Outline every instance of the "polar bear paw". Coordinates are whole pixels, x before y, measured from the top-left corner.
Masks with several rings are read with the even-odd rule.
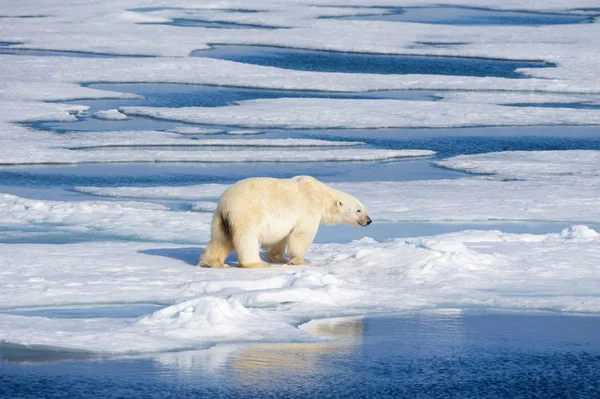
[[[269,267],[269,264],[266,262],[257,262],[253,263],[239,264],[239,267],[244,268],[264,268]]]
[[[197,266],[199,267],[212,268],[229,268],[230,266],[222,262],[215,261],[213,262],[201,260],[198,264]]]
[[[270,263],[275,264],[285,264],[289,261],[281,254],[277,254],[271,255],[267,254],[266,256],[266,260]]]
[[[287,261],[287,264],[290,265],[307,265],[307,262],[302,258],[293,257]]]

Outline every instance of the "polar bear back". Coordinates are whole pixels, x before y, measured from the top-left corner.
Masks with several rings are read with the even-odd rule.
[[[318,224],[323,214],[323,189],[324,185],[313,178],[300,176],[290,179],[279,179],[263,177],[242,180],[231,187],[222,195],[217,209],[227,219],[229,224],[245,231],[255,230],[261,243],[271,244],[288,235],[301,219],[316,219]]]

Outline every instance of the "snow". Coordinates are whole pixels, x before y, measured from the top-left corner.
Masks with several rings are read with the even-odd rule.
[[[372,128],[409,127],[413,128],[432,127],[503,126],[558,125],[564,124],[575,125],[600,125],[600,117],[595,110],[558,108],[536,108],[498,105],[489,103],[473,102],[465,109],[464,104],[456,101],[442,101],[356,100],[285,98],[283,99],[253,100],[240,102],[238,106],[216,107],[158,108],[148,107],[121,107],[121,112],[130,115],[143,116],[189,123],[228,125],[241,125],[250,127],[311,128]]]
[[[200,201],[192,203],[192,210],[198,212],[213,212],[216,210],[217,204],[216,202],[203,201]]]
[[[263,133],[259,130],[245,129],[237,129],[235,130],[230,130],[229,129],[228,134],[235,135],[254,135]]]
[[[116,109],[109,109],[111,110],[98,111],[94,113],[94,116],[99,119],[110,120],[126,120],[127,116]]]
[[[6,228],[15,228],[28,226],[53,227],[56,231],[77,234],[99,234],[104,237],[127,239],[164,241],[195,242],[199,239],[204,243],[208,240],[210,232],[210,221],[213,215],[196,212],[171,212],[166,206],[142,202],[123,202],[83,201],[78,202],[31,200],[7,194],[0,194],[0,212],[3,216],[0,225]]]
[[[260,270],[229,269],[219,270],[193,267],[201,249],[154,243],[92,243],[56,245],[0,244],[1,285],[0,303],[20,307],[153,302],[169,306],[148,315],[130,319],[71,319],[0,314],[0,342],[98,352],[123,353],[175,350],[204,347],[218,342],[279,341],[298,341],[316,338],[296,326],[301,320],[379,312],[480,307],[586,313],[600,313],[600,234],[584,226],[575,226],[562,232],[542,235],[508,234],[497,231],[467,231],[405,240],[394,239],[379,243],[367,238],[347,244],[312,245],[308,258],[313,262],[311,267],[278,266]]]
[[[243,129],[237,129],[227,130],[212,128],[200,128],[192,126],[181,126],[169,130],[169,131],[184,135],[213,135],[218,134],[241,135],[255,135],[263,133],[259,130]]]
[[[177,133],[183,135],[207,135],[224,134],[227,132],[221,129],[205,128],[200,128],[192,126],[181,126],[168,130],[171,132]]]
[[[110,188],[100,187],[75,187],[76,191],[102,196],[117,197],[151,198],[158,199],[177,199],[194,200],[211,198],[214,199],[219,198],[228,186],[221,184],[203,184],[203,185],[176,187],[172,186],[152,187],[114,187]]]
[[[529,152],[519,151],[461,156],[451,158],[436,162],[440,166],[482,174],[493,174],[503,179],[542,180],[564,181],[575,180],[593,184],[600,175],[600,151],[535,151]]]

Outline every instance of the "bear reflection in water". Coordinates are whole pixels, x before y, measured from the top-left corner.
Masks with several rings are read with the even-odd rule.
[[[304,257],[316,235],[320,224],[344,224],[356,226],[368,226],[372,222],[363,204],[353,196],[330,187],[310,176],[297,176],[290,179],[279,179],[262,177],[246,179],[238,182],[223,193],[213,217],[211,229],[211,239],[200,259],[199,266],[218,268],[228,267],[223,261],[234,249],[237,254],[240,267],[251,268],[267,267],[269,264],[260,258],[260,245],[265,249],[267,262],[279,264],[300,265],[306,264]]]
[[[248,345],[232,358],[229,363],[233,370],[243,376],[239,381],[244,384],[253,385],[264,385],[274,380],[274,375],[291,375],[295,373],[302,375],[318,374],[324,371],[320,369],[323,356],[331,357],[337,355],[341,357],[346,356],[361,345],[365,329],[363,317],[347,317],[309,322],[304,329],[322,338],[332,338],[325,341],[296,343],[277,343]]]

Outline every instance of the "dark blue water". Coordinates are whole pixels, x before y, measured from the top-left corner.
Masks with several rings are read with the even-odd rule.
[[[586,103],[516,103],[514,104],[506,104],[511,106],[528,107],[554,108],[580,109],[600,109],[600,104]]]
[[[464,154],[473,154],[508,151],[543,151],[566,150],[600,150],[600,135],[592,137],[579,138],[563,137],[524,136],[510,137],[444,137],[417,139],[378,139],[360,138],[366,143],[376,148],[397,149],[427,149],[436,151],[435,158],[439,159]]]
[[[186,18],[172,18],[171,22],[159,23],[139,23],[143,25],[165,25],[183,27],[199,27],[215,29],[279,29],[279,27],[255,24],[249,24],[220,21],[214,21]]]
[[[199,50],[192,53],[193,56],[213,58],[265,66],[296,70],[328,72],[390,74],[425,74],[465,76],[520,78],[528,77],[515,71],[520,68],[532,68],[553,67],[553,64],[542,62],[497,60],[473,58],[430,56],[393,55],[354,53],[294,49],[263,46],[225,45],[214,45],[212,50]]]
[[[198,11],[202,11],[202,9],[194,8],[177,7],[159,6],[154,7],[140,7],[136,8],[128,9],[128,11],[137,12],[150,12],[172,10],[177,10]],[[225,8],[221,9],[211,8],[210,8],[204,10],[212,10],[225,11],[233,13],[255,13],[262,12],[262,10],[247,9],[235,8]]]
[[[600,395],[600,317],[504,314],[442,314],[414,313],[406,315],[347,319],[321,327],[321,334],[337,337],[337,341],[325,343],[222,346],[210,350],[172,353],[136,358],[95,358],[85,354],[65,354],[0,347],[0,385],[3,399],[22,398],[171,398],[197,397],[236,398],[504,398],[594,398]]]
[[[564,13],[551,13],[524,11],[509,11],[478,8],[447,6],[436,6],[432,7],[372,7],[386,13],[373,15],[332,17],[336,19],[409,22],[451,25],[504,25],[527,26],[573,24],[591,22],[595,16],[572,15]]]
[[[441,42],[421,41],[417,41],[416,44],[421,45],[435,47],[443,47],[460,46],[465,45],[470,43],[466,42]]]
[[[241,179],[254,176],[267,176],[281,178],[288,178],[298,175],[311,175],[328,182],[343,181],[369,181],[376,175],[378,180],[421,180],[465,177],[465,173],[431,166],[431,161],[427,159],[401,160],[400,161],[356,162],[289,163],[211,164],[194,163],[174,164],[90,164],[42,166],[24,166],[0,168],[0,187],[3,192],[16,194],[27,188],[47,189],[52,188],[71,189],[76,186],[141,186],[188,185],[208,183],[230,184]],[[28,198],[36,197],[33,191],[26,193]],[[47,196],[53,193],[42,193]]]
[[[138,105],[157,107],[218,107],[231,105],[241,101],[261,99],[296,98],[323,98],[346,99],[386,99],[431,101],[437,99],[432,92],[420,91],[376,91],[355,93],[347,92],[334,92],[267,89],[168,83],[93,83],[84,86],[95,89],[127,93],[133,93],[144,97],[144,99],[135,100],[114,99],[110,100],[77,100],[69,102],[78,104],[91,105],[92,110],[116,108],[121,106]]]

